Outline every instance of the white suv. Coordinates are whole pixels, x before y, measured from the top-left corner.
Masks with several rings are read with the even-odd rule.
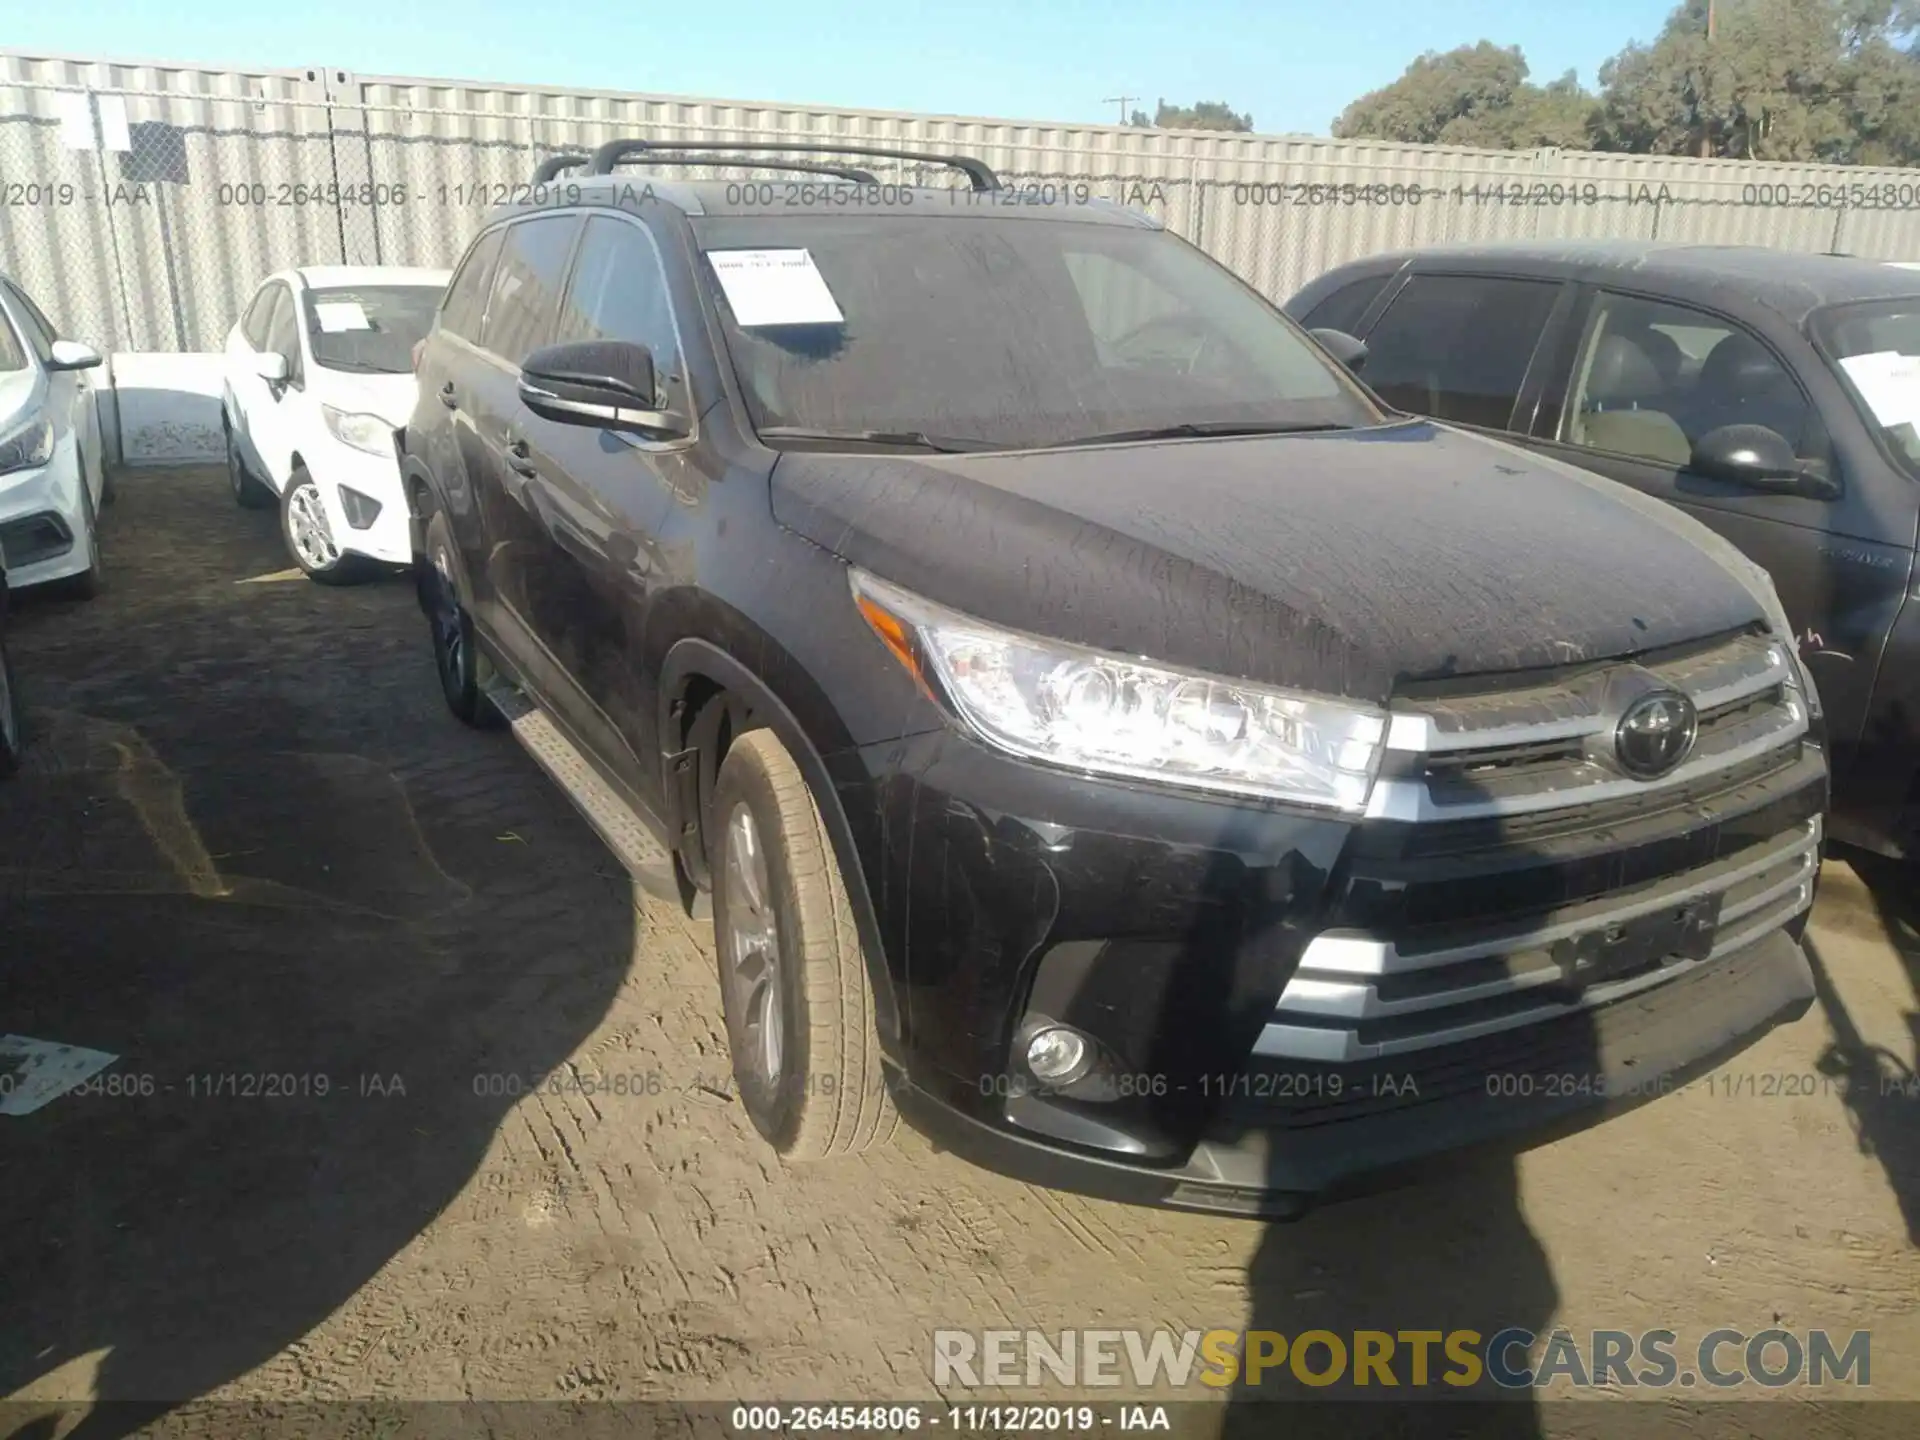
[[[405,425],[417,398],[412,355],[429,330],[449,276],[445,270],[393,267],[306,267],[269,276],[229,335],[225,351],[223,414],[229,477],[239,504],[260,508],[277,503],[290,556],[308,576],[325,584],[360,579],[379,566],[412,564],[409,515],[396,458],[394,431]]]
[[[53,582],[74,597],[89,598],[100,587],[101,561],[97,537],[97,512],[110,499],[98,414],[85,371],[101,365],[103,357],[84,344],[59,338],[55,327],[15,283],[0,274],[0,543],[14,590]]]

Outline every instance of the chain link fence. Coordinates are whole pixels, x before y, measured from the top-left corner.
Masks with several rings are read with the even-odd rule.
[[[541,160],[617,138],[727,142],[859,143],[967,151],[988,159],[1014,193],[1105,199],[1151,213],[1279,302],[1324,270],[1378,250],[1430,244],[1530,238],[1630,238],[1749,244],[1920,260],[1920,173],[1562,153],[1459,151],[1350,142],[1102,129],[1052,132],[1010,125],[816,112],[753,112],[703,102],[581,103],[566,115],[545,96],[541,113],[341,97],[318,71],[243,95],[51,84],[0,73],[0,265],[74,336],[114,351],[216,350],[260,278],[278,268],[326,264],[452,265],[492,205],[523,196]],[[884,183],[951,183],[946,172],[881,160],[859,162]],[[666,178],[775,179],[771,172],[671,167]],[[384,94],[398,84],[349,87]]]

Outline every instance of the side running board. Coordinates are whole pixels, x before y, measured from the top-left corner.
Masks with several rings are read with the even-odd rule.
[[[641,815],[609,785],[586,755],[522,692],[497,676],[486,688],[485,695],[504,718],[522,747],[562,790],[641,887],[660,899],[681,900],[673,858]]]

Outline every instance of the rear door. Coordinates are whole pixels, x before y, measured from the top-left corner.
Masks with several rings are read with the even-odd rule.
[[[247,399],[247,424],[260,475],[277,494],[284,491],[291,473],[296,428],[295,408],[305,384],[297,309],[291,287],[284,282],[275,282],[263,353],[279,354],[287,360],[288,379],[275,385],[255,377],[255,389]]]
[[[266,350],[271,319],[278,292],[284,289],[279,281],[270,280],[261,286],[227,339],[224,363],[224,379],[227,392],[229,425],[243,459],[256,475],[264,472],[263,462],[251,436],[251,414],[267,402],[266,386],[254,369],[257,356]]]
[[[1864,722],[1876,661],[1906,590],[1908,528],[1892,544],[1867,477],[1848,469],[1807,389],[1783,353],[1782,343],[1730,315],[1661,297],[1600,288],[1588,293],[1562,365],[1563,414],[1541,416],[1531,445],[1680,507],[1729,540],[1770,573],[1827,709],[1841,763]],[[1762,424],[1785,437],[1803,459],[1824,463],[1841,481],[1845,493],[1835,501],[1761,492],[1701,476],[1690,468],[1691,446],[1710,430],[1732,423]],[[1781,338],[1812,355],[1796,335]]]
[[[482,444],[471,404],[482,368],[491,363],[480,343],[495,264],[504,239],[504,227],[486,231],[473,245],[451,280],[422,356],[418,374],[419,399],[408,427],[408,447],[420,456],[432,476],[470,587],[466,603],[483,625],[491,622],[494,599],[485,564],[486,539],[476,485],[482,466]]]
[[[523,657],[526,681],[549,697],[564,687],[555,674],[549,638],[534,623],[528,581],[530,570],[545,564],[552,539],[528,488],[535,472],[521,445],[520,422],[525,413],[517,393],[521,361],[550,336],[572,248],[583,222],[579,212],[565,212],[517,219],[505,227],[502,247],[494,269],[481,338],[481,362],[472,366],[461,403],[472,425],[472,449],[463,454],[487,546],[478,559],[495,611],[488,619],[512,654]]]
[[[615,760],[625,779],[651,808],[660,805],[656,734],[657,694],[641,655],[648,603],[659,578],[661,533],[695,440],[650,441],[629,434],[544,420],[522,407],[515,432],[535,473],[527,490],[550,538],[545,550],[526,570],[528,618],[569,683],[571,717],[599,752]],[[551,343],[622,340],[646,346],[655,361],[655,407],[692,415],[681,342],[658,244],[639,218],[607,213],[589,218],[571,271]]]
[[[1513,428],[1537,358],[1549,349],[1544,342],[1572,304],[1572,287],[1559,281],[1491,275],[1414,273],[1395,291],[1364,337],[1369,350],[1361,376],[1381,398],[1398,409],[1496,433]]]

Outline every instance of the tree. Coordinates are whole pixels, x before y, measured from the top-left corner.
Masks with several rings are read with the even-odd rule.
[[[1920,164],[1920,0],[1714,0],[1714,35],[1707,37],[1709,0],[1682,0],[1651,43],[1630,43],[1599,68],[1600,94],[1590,97],[1571,73],[1543,87],[1531,84],[1522,52],[1485,42],[1416,58],[1396,82],[1356,99],[1333,124],[1334,136],[1508,148],[1552,146],[1646,153],[1887,164]]]
[[[1163,99],[1158,102],[1155,116],[1150,122],[1143,111],[1133,110],[1129,123],[1135,126],[1174,129],[1250,132],[1254,129],[1252,113],[1238,114],[1223,102],[1199,102],[1190,107],[1170,106]]]

